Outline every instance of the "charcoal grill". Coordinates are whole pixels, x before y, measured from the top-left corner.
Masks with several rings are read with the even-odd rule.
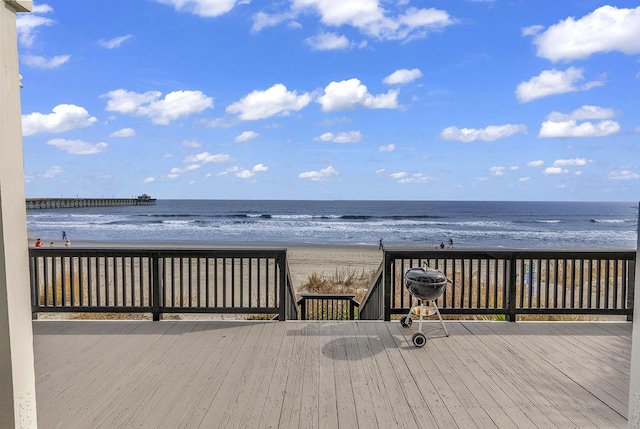
[[[449,335],[438,308],[436,301],[445,291],[446,284],[450,282],[442,272],[438,270],[432,269],[427,266],[426,268],[421,267],[411,268],[406,271],[404,278],[406,287],[411,296],[413,301],[408,314],[400,319],[400,322],[403,327],[410,327],[413,321],[412,314],[417,315],[419,320],[418,329],[412,336],[412,341],[415,347],[423,347],[426,343],[427,337],[423,331],[423,318],[426,316],[437,315],[441,326],[448,338]]]

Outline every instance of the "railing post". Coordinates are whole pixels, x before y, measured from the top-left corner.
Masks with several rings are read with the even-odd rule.
[[[303,297],[300,301],[301,320],[307,320],[306,317],[306,302],[307,302],[306,298]]]
[[[280,285],[279,296],[279,321],[286,321],[287,315],[286,317],[287,312],[286,312],[288,301],[287,269],[286,258],[283,258],[282,254],[278,254],[276,259],[279,270],[279,281]]]
[[[514,255],[512,255],[509,261],[509,267],[507,289],[507,297],[506,320],[512,322],[516,322],[516,289],[517,275],[516,277],[517,257]]]
[[[354,320],[355,318],[355,309],[354,298],[351,298],[349,301],[349,320]]]
[[[392,259],[386,250],[383,250],[384,273],[383,277],[384,279],[383,283],[384,303],[384,321],[390,321],[391,317],[391,293]]]
[[[151,253],[152,271],[152,309],[153,321],[159,321],[161,316],[160,309],[160,304],[161,298],[160,294],[161,286],[160,288],[161,283],[160,262],[160,257],[158,253]]]
[[[38,282],[35,274],[36,272],[36,257],[29,255],[30,263],[30,273],[31,295],[31,304],[32,320],[37,320],[38,314],[35,309],[39,304],[39,300],[37,286]]]
[[[627,299],[626,308],[632,310],[631,314],[627,316],[627,321],[633,322],[633,313],[634,305],[635,289],[636,267],[635,261],[629,261],[628,283]]]

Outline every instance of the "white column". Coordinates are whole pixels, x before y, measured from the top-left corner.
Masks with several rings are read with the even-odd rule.
[[[628,428],[640,429],[640,219],[638,226],[638,235],[636,251],[635,270],[634,301],[632,341],[631,367],[629,397],[628,417]],[[640,211],[640,202],[638,207]]]
[[[0,2],[0,211],[0,428],[37,428],[32,324],[29,281],[28,245],[27,241],[22,139],[16,22],[16,12],[29,12],[32,7],[32,1],[4,0]]]

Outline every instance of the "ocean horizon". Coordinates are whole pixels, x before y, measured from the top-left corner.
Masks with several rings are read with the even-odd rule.
[[[70,240],[112,243],[180,243],[304,245],[339,245],[378,246],[381,238],[386,246],[431,248],[453,239],[454,247],[475,248],[613,250],[635,250],[637,245],[638,203],[628,202],[521,202],[499,201],[415,201],[235,200],[160,200],[153,206],[130,206],[91,208],[31,209],[27,211],[27,228],[30,239],[41,238],[44,242],[62,240],[62,230]]]

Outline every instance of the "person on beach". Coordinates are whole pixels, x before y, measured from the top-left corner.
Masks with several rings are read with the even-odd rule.
[[[440,249],[444,249],[445,247],[445,246],[444,242],[441,242],[440,245]]]
[[[65,247],[69,248],[70,246],[71,248],[71,244],[70,240],[67,239],[65,243]]]
[[[66,233],[63,229],[62,234],[62,238],[64,241],[67,237]]]
[[[450,237],[448,242],[449,246],[447,247],[452,248],[453,248],[453,242],[452,237],[451,239]]]
[[[49,243],[51,244],[48,246],[52,248],[54,247],[54,242],[53,241]]]
[[[379,243],[379,247],[378,249],[380,250],[384,250],[383,239],[384,238],[380,238]]]
[[[40,239],[38,238],[35,243],[35,247],[40,248],[38,247],[42,247],[42,243]]]

